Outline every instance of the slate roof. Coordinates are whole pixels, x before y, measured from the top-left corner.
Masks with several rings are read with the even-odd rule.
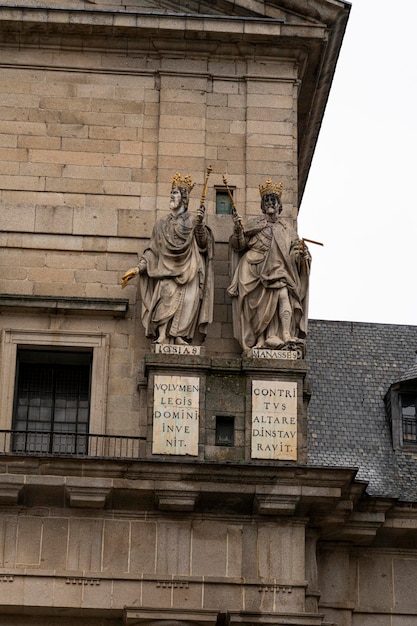
[[[384,399],[390,385],[414,371],[417,345],[417,326],[363,323],[355,322],[310,320],[308,332],[308,379],[312,387],[312,397],[309,405],[308,434],[309,465],[358,468],[357,478],[368,482],[367,492],[372,496],[393,497],[408,502],[417,502],[417,444],[415,453],[393,450],[390,425],[386,415]]]

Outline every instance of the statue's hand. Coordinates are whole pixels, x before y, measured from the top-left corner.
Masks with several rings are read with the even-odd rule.
[[[244,231],[242,225],[242,223],[240,219],[235,219],[234,222],[234,231],[235,235],[239,237],[244,235]]]
[[[200,226],[203,222],[205,214],[205,206],[203,205],[201,205],[197,211],[196,214],[196,223]]]
[[[300,239],[293,243],[291,251],[295,256],[299,264],[302,259],[307,264],[311,262],[311,256],[309,250],[305,244],[304,240]]]
[[[303,259],[308,262],[311,262],[312,258],[310,253],[308,249],[305,246],[303,254]]]
[[[139,267],[135,267],[135,268],[130,269],[122,276],[122,280],[121,285],[122,289],[125,288],[129,280],[139,273]]]

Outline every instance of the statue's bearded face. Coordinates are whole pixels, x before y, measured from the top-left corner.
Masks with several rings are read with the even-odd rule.
[[[171,190],[170,199],[170,209],[175,212],[179,212],[181,208],[184,212],[187,208],[188,204],[188,195],[187,190],[181,188],[177,186],[173,186]]]
[[[170,198],[170,209],[173,210],[177,209],[180,207],[182,200],[181,192],[179,188],[180,187],[173,187],[171,191]]]
[[[274,194],[268,194],[263,196],[262,200],[261,205],[262,210],[266,217],[268,221],[275,222],[278,218],[279,214],[282,210],[282,206],[280,200],[278,196]]]

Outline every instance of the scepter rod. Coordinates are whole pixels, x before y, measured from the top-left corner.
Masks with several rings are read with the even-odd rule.
[[[304,241],[317,245],[324,246],[324,244],[320,242],[306,238],[302,238],[302,241]]]
[[[204,204],[206,197],[208,186],[208,182],[210,174],[212,170],[213,169],[211,165],[209,165],[206,170],[206,176],[205,181],[202,192],[200,202],[200,206],[204,206]]]
[[[226,188],[230,201],[231,201],[232,211],[233,218],[239,223],[240,228],[241,228],[243,233],[245,233],[242,219],[238,212],[235,204],[234,201],[233,195],[228,185],[228,182],[225,174],[223,172],[223,182]]]

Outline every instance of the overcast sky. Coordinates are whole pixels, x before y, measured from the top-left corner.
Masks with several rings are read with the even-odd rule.
[[[416,200],[417,170],[417,0],[353,0],[351,12],[318,142],[300,211],[298,228],[300,236],[323,242],[325,247],[310,245],[313,260],[310,287],[309,318],[407,324],[417,325],[417,270],[416,266],[417,204]]]

